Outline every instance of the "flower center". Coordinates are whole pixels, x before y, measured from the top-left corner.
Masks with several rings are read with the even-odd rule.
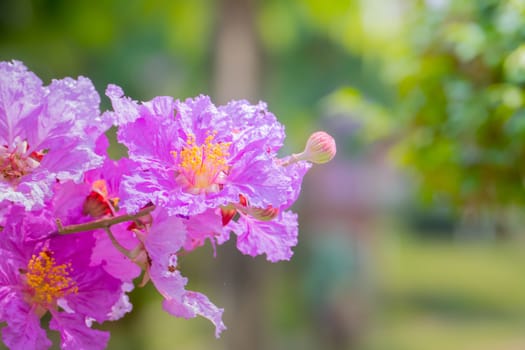
[[[38,167],[46,152],[42,151],[38,152],[34,151],[28,154],[27,155],[29,146],[26,141],[15,140],[14,147],[10,147],[6,145],[0,146],[0,180],[6,180],[12,182],[16,181],[23,176],[31,172]]]
[[[44,250],[37,255],[33,255],[28,264],[26,276],[27,284],[31,290],[31,301],[40,306],[53,304],[58,298],[61,298],[69,294],[78,292],[78,287],[73,279],[69,275],[72,269],[70,263],[58,265],[53,257],[51,252]]]
[[[179,155],[175,152],[172,152],[174,157],[179,159],[177,181],[187,192],[195,194],[206,193],[215,193],[219,191],[224,183],[229,168],[227,162],[229,155],[230,142],[213,142],[217,132],[213,132],[207,136],[203,144],[197,145],[194,135],[189,135],[187,139],[186,145],[181,151]]]

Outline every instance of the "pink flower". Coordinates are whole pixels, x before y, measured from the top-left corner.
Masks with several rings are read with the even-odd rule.
[[[128,120],[120,114],[133,115],[132,121],[122,124],[119,129],[119,141],[127,146],[130,159],[136,163],[131,175],[124,177],[122,206],[134,213],[149,202],[166,208],[171,215],[179,214],[189,216],[236,202],[241,194],[248,198],[254,205],[265,206],[269,204],[277,206],[287,199],[291,180],[282,167],[278,164],[276,156],[284,138],[283,128],[274,115],[267,111],[264,103],[252,105],[245,101],[236,101],[224,106],[216,107],[207,96],[201,96],[181,102],[168,97],[159,97],[139,105],[112,93],[115,87],[111,87],[109,95],[112,100],[118,120]]]
[[[13,203],[24,206],[28,210],[42,207],[44,203],[52,194],[52,185],[57,181],[79,181],[83,172],[101,163],[102,159],[94,153],[93,149],[96,138],[109,127],[109,123],[102,120],[99,115],[99,97],[90,80],[86,78],[54,80],[49,86],[43,87],[40,79],[26,68],[20,61],[0,62],[0,207]]]
[[[90,256],[95,241],[91,233],[86,233],[64,236],[49,236],[54,229],[49,212],[27,213],[15,206],[8,217],[0,242],[0,253],[3,258],[0,263],[0,322],[6,322],[7,326],[2,329],[2,340],[12,349],[47,349],[51,344],[40,324],[40,319],[46,312],[51,314],[50,329],[59,331],[61,335],[61,345],[63,349],[104,349],[109,338],[109,333],[93,329],[86,325],[89,320],[103,322],[111,317],[112,309],[121,296],[121,281],[109,275],[100,265],[92,267]]]

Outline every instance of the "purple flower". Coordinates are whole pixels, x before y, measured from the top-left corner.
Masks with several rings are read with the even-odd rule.
[[[253,203],[262,207],[269,204],[277,206],[287,199],[291,179],[277,162],[276,153],[281,146],[284,135],[283,128],[272,114],[267,111],[265,104],[250,105],[245,101],[236,101],[217,109],[206,95],[184,101],[175,101],[169,97],[158,97],[141,105],[135,104],[134,115],[140,116],[132,122],[122,125],[119,130],[119,141],[127,146],[130,159],[136,162],[137,166],[132,175],[125,177],[123,183],[123,206],[131,211],[136,211],[149,202],[167,208],[170,214],[192,215],[238,201],[239,195],[244,195]],[[123,103],[119,95],[109,94],[115,106],[120,107]],[[125,113],[132,113],[129,99],[125,101]]]
[[[92,266],[90,255],[95,241],[92,234],[86,233],[64,236],[49,235],[54,229],[52,222],[45,212],[27,213],[15,206],[9,216],[0,241],[0,253],[3,258],[0,263],[0,322],[6,322],[7,326],[2,329],[2,338],[5,344],[12,349],[47,349],[51,344],[40,324],[40,318],[49,311],[51,315],[50,329],[59,331],[61,336],[61,348],[66,349],[104,349],[109,338],[109,333],[90,328],[86,324],[92,321],[103,322],[113,317],[113,308],[121,297],[122,283],[105,272],[102,266]]]
[[[13,203],[21,205],[27,209],[39,208],[51,195],[54,182],[68,180],[79,181],[83,172],[99,164],[102,159],[93,152],[95,139],[109,126],[109,121],[103,121],[99,115],[99,97],[89,79],[80,76],[77,80],[69,78],[54,81],[47,87],[42,86],[42,81],[19,61],[0,62],[0,207]]]

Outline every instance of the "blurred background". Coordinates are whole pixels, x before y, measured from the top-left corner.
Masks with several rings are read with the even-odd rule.
[[[525,153],[525,0],[420,0],[105,0],[1,0],[0,5],[0,60],[21,60],[48,84],[51,78],[83,75],[91,78],[102,98],[101,110],[111,107],[103,92],[108,83],[119,84],[132,99],[146,101],[157,95],[170,95],[180,99],[206,93],[219,105],[233,99],[264,100],[286,128],[288,137],[282,155],[300,151],[310,133],[321,128],[336,138],[339,153],[330,164],[314,167],[306,176],[301,196],[294,208],[300,215],[300,242],[291,261],[272,264],[260,257],[255,259],[238,254],[232,242],[218,248],[215,259],[209,245],[182,258],[182,273],[190,279],[188,288],[205,293],[215,304],[225,308],[224,320],[229,329],[216,341],[211,324],[205,319],[180,320],[161,311],[161,298],[150,285],[132,292],[134,311],[119,322],[100,326],[113,332],[108,349],[342,350],[525,349],[525,240],[523,236]]]

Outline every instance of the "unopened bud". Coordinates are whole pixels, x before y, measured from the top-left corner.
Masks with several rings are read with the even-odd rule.
[[[313,163],[320,164],[326,163],[332,159],[333,159],[336,153],[336,145],[335,141],[333,137],[327,133],[322,131],[319,131],[312,134],[307,141],[305,149],[302,153],[295,155],[300,160],[304,160],[309,161]]]

